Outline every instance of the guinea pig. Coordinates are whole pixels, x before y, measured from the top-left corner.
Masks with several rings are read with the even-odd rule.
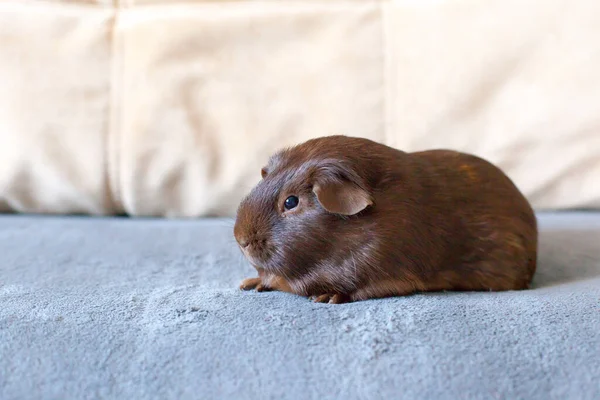
[[[337,135],[313,139],[274,154],[261,172],[263,178],[239,204],[234,229],[234,236],[247,260],[256,268],[259,276],[243,280],[241,290],[278,290],[308,297],[317,302],[340,303],[434,291],[498,291],[528,289],[536,268],[538,234],[536,217],[528,201],[515,185],[499,168],[476,156],[449,150],[432,150],[408,153],[367,139]]]

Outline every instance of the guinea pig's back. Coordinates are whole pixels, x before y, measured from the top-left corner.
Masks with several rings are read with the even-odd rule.
[[[430,205],[428,214],[435,218],[443,219],[451,215],[459,226],[454,227],[461,242],[456,244],[465,253],[459,255],[459,262],[466,268],[478,267],[491,278],[489,284],[499,285],[496,289],[527,287],[536,269],[537,239],[537,222],[533,209],[525,197],[507,175],[491,163],[477,156],[449,150],[431,150],[422,152],[410,153],[410,157],[426,172],[423,177],[423,186],[425,194],[425,206]]]

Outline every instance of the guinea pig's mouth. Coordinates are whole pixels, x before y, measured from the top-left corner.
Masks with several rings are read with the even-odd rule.
[[[241,251],[249,262],[256,268],[264,268],[264,264],[266,264],[269,258],[264,256],[264,251],[258,252],[256,250],[252,245],[249,245],[245,247],[240,246]]]

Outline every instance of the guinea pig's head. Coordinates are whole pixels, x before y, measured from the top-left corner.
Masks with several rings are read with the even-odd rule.
[[[234,235],[243,253],[253,266],[290,278],[300,277],[322,262],[328,260],[335,250],[343,249],[349,243],[344,243],[343,226],[351,216],[355,216],[373,204],[373,199],[368,186],[351,159],[343,156],[344,149],[324,148],[319,145],[328,145],[319,141],[310,141],[303,144],[277,153],[261,171],[262,179],[239,205],[234,230]]]

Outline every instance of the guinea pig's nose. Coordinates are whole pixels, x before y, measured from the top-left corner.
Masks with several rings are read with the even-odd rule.
[[[249,240],[245,237],[241,237],[243,238],[239,238],[238,241],[239,245],[243,248],[246,248],[249,244]]]

